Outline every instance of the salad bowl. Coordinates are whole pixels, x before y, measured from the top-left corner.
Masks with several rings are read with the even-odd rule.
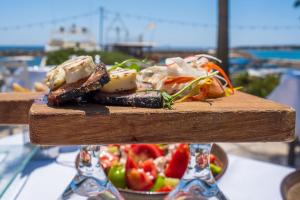
[[[116,185],[115,185],[124,199],[137,200],[143,200],[147,199],[156,200],[161,200],[170,192],[166,191],[140,191],[127,188],[121,188]],[[221,172],[220,170],[218,174],[214,173],[213,172],[215,180],[218,180],[223,176],[227,169],[228,165],[228,158],[226,153],[223,148],[219,145],[214,143],[211,152],[211,154],[215,156],[215,159],[214,164],[221,168]],[[79,153],[76,158],[75,164],[76,168],[80,174],[79,165],[79,157],[80,159]],[[106,171],[106,175],[109,177],[107,170],[104,171]]]

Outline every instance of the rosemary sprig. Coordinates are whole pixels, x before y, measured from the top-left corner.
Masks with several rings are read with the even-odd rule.
[[[173,105],[175,100],[187,90],[191,89],[193,86],[201,80],[207,78],[209,78],[214,76],[219,73],[216,71],[217,72],[213,72],[204,76],[201,76],[195,79],[188,84],[179,91],[176,93],[172,95],[167,94],[169,93],[163,92],[162,91],[163,103],[163,107],[165,108],[172,109],[172,105]]]

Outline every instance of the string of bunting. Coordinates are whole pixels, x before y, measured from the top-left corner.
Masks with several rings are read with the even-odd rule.
[[[108,16],[115,16],[117,15],[121,17],[144,21],[168,24],[172,25],[185,26],[197,28],[217,28],[217,24],[212,24],[193,22],[182,21],[178,20],[155,17],[139,15],[128,13],[109,10],[105,9],[104,12],[104,17],[108,19]],[[54,24],[88,17],[101,14],[99,9],[72,16],[65,17],[63,18],[59,18],[48,20],[32,23],[20,25],[10,26],[6,26],[0,27],[0,31],[16,30],[25,28],[29,28]],[[231,25],[229,29],[240,30],[285,30],[300,29],[300,25]]]

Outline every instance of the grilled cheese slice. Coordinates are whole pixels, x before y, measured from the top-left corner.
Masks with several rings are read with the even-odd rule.
[[[102,92],[111,93],[115,93],[125,91],[135,90],[137,87],[136,81],[136,77],[137,73],[136,70],[128,70],[120,68],[117,68],[117,69],[110,72],[110,81],[105,85],[101,89]]]
[[[66,83],[67,84],[74,83],[80,80],[89,76],[95,71],[96,67],[96,66],[91,56],[80,56],[69,60],[57,66],[53,69],[47,73],[46,79],[45,82],[50,89],[53,90],[58,88],[61,86]]]

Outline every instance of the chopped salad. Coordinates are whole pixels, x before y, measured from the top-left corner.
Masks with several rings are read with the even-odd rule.
[[[173,144],[169,145],[163,144],[143,144],[121,145],[109,145],[99,154],[99,163],[101,164],[107,175],[109,180],[118,188],[129,189],[138,191],[169,192],[178,184],[180,179],[183,175],[188,165],[189,159],[189,153],[188,144]],[[211,154],[209,158],[210,160],[210,167],[214,175],[218,175],[222,170],[222,165],[216,156]]]

